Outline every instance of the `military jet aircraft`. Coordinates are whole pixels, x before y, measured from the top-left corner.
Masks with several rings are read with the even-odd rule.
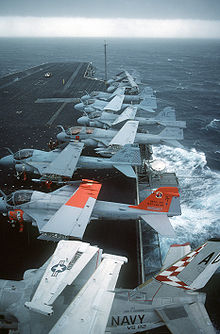
[[[122,264],[126,262],[126,258],[104,254],[101,262],[102,249],[78,241],[60,241],[54,254],[39,270],[26,270],[23,281],[12,281],[0,280],[0,307],[4,312],[1,317],[1,328],[18,329],[20,334],[51,334],[79,332],[83,334],[91,333],[92,334],[108,332],[115,333],[134,333],[146,331],[166,325],[172,334],[214,334],[215,331],[205,307],[205,294],[197,291],[206,285],[220,264],[220,239],[211,239],[193,251],[188,244],[171,246],[161,272],[157,274],[150,280],[134,289],[115,289],[117,278]]]
[[[137,108],[133,106],[129,106],[119,115],[110,112],[100,111],[96,111],[91,113],[87,116],[83,116],[77,119],[77,123],[84,126],[88,126],[102,128],[107,129],[113,127],[122,123],[128,120],[134,120],[139,121],[139,126],[154,125],[158,125],[171,127],[186,128],[186,121],[176,121],[176,117],[174,109],[167,107],[157,115],[154,117],[148,118],[140,117],[136,116]]]
[[[183,147],[178,141],[183,139],[183,130],[179,128],[165,128],[157,135],[145,133],[137,133],[138,125],[138,121],[127,121],[124,125],[119,131],[111,129],[104,129],[88,127],[79,127],[75,126],[65,130],[61,127],[62,131],[57,136],[58,142],[68,142],[72,140],[79,140],[87,146],[97,147],[96,151],[103,151],[103,147],[105,149],[114,145],[120,146],[124,146],[126,144],[154,144],[152,145],[162,144],[177,147]]]
[[[108,159],[88,156],[81,156],[81,154],[84,144],[79,142],[71,142],[62,150],[58,148],[52,151],[48,152],[40,150],[30,149],[23,149],[0,159],[0,167],[9,168],[14,168],[17,173],[34,174],[46,176],[57,175],[63,176],[71,178],[76,170],[90,170],[116,169],[128,177],[137,178],[132,166],[141,166],[140,148],[134,145],[126,145],[119,150],[114,156]]]
[[[136,83],[134,79],[127,71],[124,71],[115,76],[117,77],[116,78],[111,79],[106,82],[109,87],[107,88],[107,92],[112,92],[118,87],[125,87],[129,94],[138,94],[139,90],[138,84]]]
[[[11,222],[16,223],[20,223],[29,222],[38,227],[39,231],[44,234],[40,239],[58,240],[64,237],[69,237],[82,238],[87,225],[91,219],[122,220],[135,220],[141,218],[160,233],[166,236],[171,236],[175,235],[174,231],[170,222],[167,216],[179,215],[181,214],[178,188],[174,187],[162,187],[156,190],[148,196],[138,205],[132,205],[110,202],[96,200],[102,185],[96,181],[90,180],[84,180],[82,181],[74,181],[70,184],[49,193],[45,193],[31,190],[19,190],[14,192],[7,196],[2,193],[3,197],[0,197],[0,212],[7,214]]]
[[[123,102],[126,103],[139,103],[145,99],[147,97],[148,99],[152,98],[155,102],[156,104],[156,99],[154,95],[153,96],[153,92],[152,88],[147,86],[140,92],[140,94],[135,95],[131,95],[125,94],[125,88],[123,87],[118,88],[112,93],[105,92],[101,91],[94,91],[85,95],[83,95],[80,99],[81,101],[86,103],[87,100],[94,99],[102,100],[107,101],[109,102],[114,96],[119,95],[124,95],[124,99]]]
[[[102,253],[102,249],[84,242],[63,240],[59,242],[57,247],[53,255],[41,268],[37,269],[27,270],[22,281],[12,281],[0,280],[0,328],[15,330],[22,334],[37,334],[60,333],[58,320],[66,310],[70,303],[74,298],[76,305],[75,312],[75,319],[72,324],[71,333],[104,333],[109,316],[114,297],[112,290],[114,290],[121,267],[127,260],[125,257]],[[100,306],[100,308],[94,307],[94,302]],[[68,333],[71,331],[67,329],[63,333]],[[85,318],[86,322],[81,320]]]
[[[86,113],[90,113],[98,110],[101,111],[109,111],[118,112],[122,110],[127,107],[131,106],[131,104],[126,103],[124,103],[125,95],[116,95],[109,101],[99,100],[94,98],[86,100],[83,102],[76,104],[75,104],[74,108],[79,111],[85,112]],[[132,104],[134,106],[139,110],[150,112],[154,112],[157,107],[156,98],[153,96],[146,96],[141,100],[140,104]]]

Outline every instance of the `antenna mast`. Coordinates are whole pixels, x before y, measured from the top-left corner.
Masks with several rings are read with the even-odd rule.
[[[105,83],[107,80],[107,44],[105,40],[104,43],[104,48],[105,62]]]

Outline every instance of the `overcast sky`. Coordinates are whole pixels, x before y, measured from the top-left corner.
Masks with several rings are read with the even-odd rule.
[[[139,37],[209,37],[220,38],[220,0],[0,0],[0,36],[66,36]]]

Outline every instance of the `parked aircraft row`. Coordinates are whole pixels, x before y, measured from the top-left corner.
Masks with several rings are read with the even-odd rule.
[[[5,310],[1,315],[1,324],[22,334],[89,333],[136,333],[166,325],[172,333],[215,333],[204,305],[205,295],[195,291],[204,286],[220,264],[220,243],[217,239],[208,241],[192,252],[189,244],[173,245],[170,249],[160,272],[151,280],[132,290],[115,289],[118,276],[122,265],[127,262],[127,258],[102,253],[101,249],[80,241],[62,240],[68,238],[82,239],[88,223],[94,219],[117,220],[136,220],[141,218],[163,236],[174,236],[174,231],[168,217],[181,215],[178,187],[162,187],[146,193],[146,198],[139,204],[128,204],[100,201],[98,197],[102,183],[88,179],[80,181],[69,181],[67,185],[49,193],[31,190],[18,190],[6,196],[1,190],[0,205],[0,212],[8,216],[10,222],[19,224],[30,223],[37,226],[40,234],[39,239],[59,241],[56,251],[51,258],[39,269],[26,271],[21,282],[0,280],[0,310]],[[19,173],[23,172],[38,175],[47,180],[52,180],[51,175],[71,178],[76,169],[95,169],[114,168],[128,177],[135,178],[133,167],[141,164],[140,150],[137,144],[163,144],[182,147],[178,140],[183,140],[183,130],[186,122],[176,121],[174,109],[166,108],[154,118],[135,117],[138,109],[154,112],[156,100],[150,88],[140,93],[138,85],[128,71],[124,71],[108,82],[107,93],[98,92],[82,97],[82,102],[90,101],[82,109],[87,113],[99,113],[97,122],[94,128],[73,127],[57,135],[58,141],[68,143],[49,152],[32,149],[24,149],[0,159],[0,167],[13,168]],[[169,127],[163,129],[158,135],[137,132],[139,124],[143,125],[156,124]],[[96,147],[96,151],[109,158],[86,157],[80,154],[86,145]],[[88,114],[84,119],[77,120],[82,124],[93,119],[92,114]],[[90,103],[91,97],[100,97],[96,105]],[[112,127],[122,125],[119,131]],[[117,114],[123,106],[125,110]],[[124,102],[132,104],[122,106]]]

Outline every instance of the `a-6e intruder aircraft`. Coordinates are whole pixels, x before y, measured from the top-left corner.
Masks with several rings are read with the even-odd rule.
[[[75,126],[70,128],[66,130],[61,126],[62,131],[57,136],[57,140],[60,142],[68,142],[74,140],[79,140],[85,144],[86,146],[97,147],[96,152],[105,155],[108,148],[115,146],[120,147],[126,144],[154,144],[152,145],[161,144],[177,147],[183,147],[178,141],[183,139],[183,129],[177,128],[168,128],[163,129],[158,135],[146,133],[137,133],[138,125],[138,121],[127,121],[124,125],[119,131],[112,129],[106,129],[87,127],[80,127]]]
[[[132,105],[128,107],[119,115],[112,112],[98,111],[93,112],[85,116],[78,118],[77,123],[81,125],[86,126],[102,128],[106,129],[117,126],[129,120],[135,120],[139,122],[139,126],[160,125],[166,127],[171,127],[186,128],[186,121],[176,121],[175,110],[169,107],[164,108],[160,113],[154,117],[147,118],[141,117],[136,116],[137,108]]]
[[[105,158],[86,156],[80,156],[84,146],[84,143],[76,142],[70,142],[63,150],[58,148],[49,152],[33,149],[23,149],[4,157],[0,159],[0,167],[7,168],[14,168],[18,174],[25,173],[51,177],[52,176],[62,176],[71,178],[75,170],[94,170],[115,169],[119,171],[127,177],[136,178],[136,175],[132,167],[141,165],[140,148],[134,145],[126,145],[119,150],[114,156],[109,159]]]
[[[107,80],[106,84],[110,87],[107,88],[107,92],[112,92],[118,87],[125,87],[127,92],[130,94],[138,94],[139,92],[139,88],[137,83],[136,83],[134,78],[125,70],[117,75],[115,76],[117,77]]]
[[[143,332],[166,325],[172,334],[214,334],[215,331],[204,305],[205,303],[206,295],[196,290],[203,288],[219,266],[220,262],[220,239],[211,239],[191,252],[189,244],[171,246],[161,271],[150,280],[134,289],[114,289],[122,264],[126,262],[126,258],[105,254],[97,247],[77,241],[60,241],[54,254],[39,270],[26,270],[23,281],[12,281],[0,280],[0,294],[1,328],[18,329],[19,334],[42,334],[79,333],[83,334],[112,333],[132,333]]]
[[[130,106],[132,104],[126,103],[124,103],[125,95],[115,95],[109,102],[102,100],[92,98],[94,99],[83,100],[85,101],[74,105],[74,108],[79,111],[81,111],[86,113],[90,113],[97,110],[102,111],[109,111],[118,112]],[[155,112],[156,107],[157,109],[156,98],[154,97],[147,96],[138,104],[133,103],[132,105],[135,106],[139,112],[140,111]]]
[[[156,104],[156,98],[153,94],[153,89],[150,87],[144,87],[144,89],[139,93],[141,94],[134,95],[130,95],[126,94],[125,89],[125,87],[119,87],[112,93],[105,92],[101,91],[94,91],[85,95],[84,95],[79,99],[83,102],[87,102],[85,101],[92,99],[97,99],[107,101],[109,102],[114,96],[119,95],[124,95],[124,99],[123,102],[126,103],[139,103],[145,99],[146,98],[154,100]]]
[[[154,191],[148,196],[139,205],[131,205],[97,200],[102,184],[92,180],[84,180],[82,181],[72,181],[72,183],[64,186],[52,192],[48,193],[30,190],[19,190],[14,192],[7,196],[2,192],[3,197],[0,197],[0,212],[8,216],[10,221],[14,223],[16,222],[20,223],[29,222],[38,227],[41,234],[40,239],[52,240],[56,241],[64,238],[71,237],[82,239],[85,230],[90,219],[113,220],[135,220],[141,218],[162,235],[167,236],[174,236],[175,234],[168,216],[181,215],[178,187],[162,187]]]

